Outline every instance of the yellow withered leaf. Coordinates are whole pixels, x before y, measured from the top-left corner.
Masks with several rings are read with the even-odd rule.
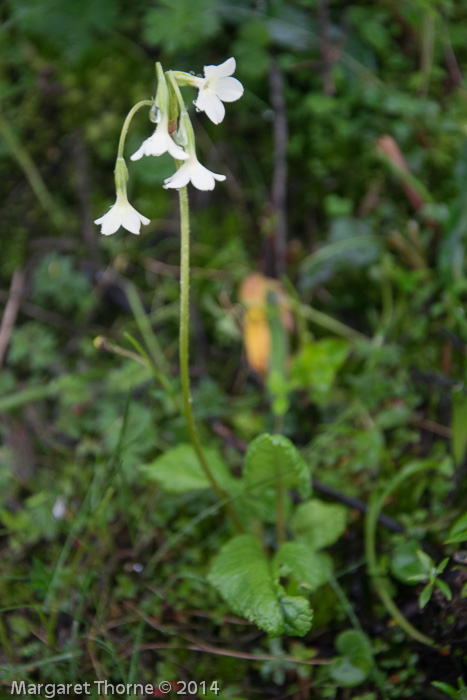
[[[280,282],[274,279],[266,277],[259,273],[252,273],[243,280],[239,290],[239,298],[244,307],[243,328],[243,336],[245,349],[249,366],[263,377],[267,375],[271,357],[271,334],[268,316],[268,295],[274,294],[275,300],[279,307],[281,323],[285,330],[291,330],[293,325],[292,315],[286,294]]]

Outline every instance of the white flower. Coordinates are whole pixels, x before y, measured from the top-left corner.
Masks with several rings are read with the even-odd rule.
[[[232,102],[238,100],[243,94],[244,90],[240,81],[230,76],[234,73],[236,66],[236,60],[232,57],[218,66],[211,65],[204,67],[204,79],[196,78],[196,84],[199,89],[197,100],[194,103],[198,110],[206,112],[207,116],[216,124],[222,123],[225,113],[225,108],[222,102]]]
[[[198,161],[195,151],[191,150],[189,157],[173,175],[165,179],[164,184],[164,188],[168,188],[179,189],[187,185],[190,181],[197,189],[206,191],[215,189],[215,181],[224,181],[227,176],[211,172]]]
[[[104,235],[110,235],[116,232],[121,226],[134,234],[140,234],[141,224],[147,225],[151,220],[139,213],[128,201],[126,191],[121,189],[117,189],[117,196],[115,204],[111,206],[108,212],[102,217],[94,221],[94,223],[101,226],[101,233]]]
[[[189,156],[181,147],[177,145],[168,132],[168,120],[167,113],[165,113],[152,136],[145,140],[137,151],[130,158],[134,161],[140,159],[143,155],[150,156],[159,156],[167,152],[174,158],[178,160],[186,160]]]

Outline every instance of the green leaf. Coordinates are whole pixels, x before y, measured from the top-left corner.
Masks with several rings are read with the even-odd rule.
[[[75,264],[71,256],[57,254],[53,252],[44,255],[33,274],[32,279],[35,303],[47,305],[52,304],[62,311],[69,314],[88,300],[91,292],[91,285],[84,273],[74,269]],[[49,25],[46,32],[50,31]]]
[[[275,525],[277,518],[277,495],[276,491],[271,489],[262,491],[259,495],[257,488],[250,493],[249,491],[242,493],[241,499],[238,499],[238,507],[243,514],[244,518],[248,519],[252,517],[259,519],[262,523]],[[291,500],[287,498],[283,502],[284,510],[284,518],[286,522],[289,518],[292,506]]]
[[[93,0],[79,0],[65,5],[61,0],[25,0],[20,3],[10,3],[11,13],[11,20],[17,28],[27,36],[31,36],[51,43],[61,56],[76,61],[93,48],[96,41],[102,41],[102,36],[114,30],[119,18],[119,3],[100,3]]]
[[[404,583],[412,585],[416,584],[420,580],[426,580],[429,578],[431,569],[433,565],[431,558],[420,560],[420,552],[419,543],[413,539],[398,545],[393,549],[390,565],[391,572],[393,576]],[[425,554],[425,557],[429,556]]]
[[[432,595],[434,583],[433,581],[430,581],[423,589],[419,597],[419,605],[420,609],[423,609],[429,601]]]
[[[447,600],[452,600],[452,594],[451,590],[448,585],[444,580],[440,579],[436,579],[434,582],[435,587],[445,596]]]
[[[326,400],[338,371],[345,361],[349,352],[349,343],[342,339],[327,338],[306,344],[302,350],[294,359],[291,375],[292,381],[300,387],[308,389],[312,400],[319,402]]]
[[[455,700],[461,700],[460,691],[456,690],[452,685],[442,682],[437,681],[433,681],[431,684],[437,689],[443,692],[451,698]]]
[[[177,493],[212,488],[210,483],[203,471],[193,447],[187,444],[178,446],[169,450],[153,461],[140,467],[141,472],[148,480],[157,482],[163,490],[169,493]],[[209,468],[221,487],[227,490],[232,489],[236,481],[229,472],[227,467],[217,451],[209,448],[204,451]]]
[[[257,437],[249,446],[245,457],[243,474],[246,489],[258,495],[265,490],[275,489],[279,480],[281,480],[283,488],[288,489],[296,488],[303,498],[307,498],[311,491],[311,485],[310,470],[300,454],[290,440],[280,435],[263,434]]]
[[[309,549],[313,550],[317,550],[335,543],[346,528],[346,508],[342,506],[333,504],[326,504],[317,499],[311,499],[307,502],[299,505],[296,509],[291,521],[291,528],[297,538],[304,541]]]
[[[464,513],[455,521],[450,530],[448,538],[445,543],[447,544],[460,542],[467,541],[467,513]]]
[[[241,615],[274,637],[282,634],[285,629],[285,617],[284,612],[279,602],[275,584],[271,575],[269,564],[259,541],[251,535],[239,535],[229,541],[215,558],[209,574],[208,579],[219,591],[224,599],[235,613]],[[287,602],[284,609],[288,613],[291,609]]]
[[[302,636],[308,632],[311,627],[313,613],[307,600],[300,596],[288,597],[273,579],[269,563],[259,541],[251,535],[240,535],[227,542],[214,560],[208,579],[220,592],[224,599],[235,613],[243,616],[275,638],[284,632],[291,635]]]
[[[372,231],[367,222],[347,216],[333,218],[327,244],[303,260],[300,269],[300,280],[299,285],[302,290],[309,290],[337,275],[344,270],[348,270],[350,265],[354,271],[375,261],[380,257],[381,249],[381,240]],[[312,101],[314,108],[316,105],[316,101],[313,96]]]
[[[16,366],[25,366],[32,371],[41,370],[43,371],[49,368],[57,356],[58,341],[54,332],[50,330],[42,324],[37,321],[28,321],[22,325],[14,328],[11,337],[11,341],[8,359],[11,365]]]
[[[352,687],[358,685],[368,678],[372,665],[372,656],[370,643],[366,635],[361,632],[354,630],[347,630],[338,636],[336,642],[336,648],[342,655],[334,660],[329,668],[331,676],[336,682],[345,687]]]
[[[450,557],[446,557],[446,558],[442,560],[442,561],[436,568],[436,574],[439,575],[444,572],[449,561]]]
[[[178,52],[195,47],[213,36],[219,30],[220,20],[217,12],[218,0],[197,0],[196,4],[189,0],[160,0],[156,7],[152,7],[145,13],[143,35],[145,40],[152,46],[162,47],[168,52]]]
[[[268,27],[263,18],[256,20],[253,14],[247,21],[240,24],[237,39],[233,44],[233,54],[236,57],[238,65],[242,65],[242,74],[253,80],[258,79],[267,74],[268,69],[271,61],[271,56],[268,51],[268,47],[271,39]]]
[[[305,586],[311,593],[328,581],[332,571],[332,561],[328,555],[314,551],[303,542],[297,541],[293,542],[286,542],[274,556],[273,563],[274,571],[278,579],[282,577],[291,575],[296,579],[297,583]]]
[[[312,624],[313,612],[310,607],[309,603],[305,598],[298,596],[293,597],[284,595],[279,600],[282,613],[284,620],[284,633],[294,636],[304,636],[310,629]]]

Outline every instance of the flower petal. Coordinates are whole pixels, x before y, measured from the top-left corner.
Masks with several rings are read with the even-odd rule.
[[[169,188],[178,189],[187,185],[190,180],[190,176],[191,174],[189,161],[186,161],[173,175],[169,177],[164,180],[164,188]]]
[[[131,160],[139,160],[143,155],[150,156],[159,156],[168,151],[174,158],[181,160],[186,160],[188,156],[183,149],[174,142],[167,130],[167,120],[162,120],[158,126],[152,136],[145,140],[139,149],[131,156]]]
[[[215,186],[215,181],[213,173],[199,163],[198,162],[198,166],[192,170],[191,177],[191,181],[193,185],[198,189],[204,191],[213,190]]]
[[[144,155],[146,155],[145,149],[145,145],[146,141],[144,141],[138,150],[133,154],[130,157],[131,160],[134,161],[141,159]]]
[[[170,136],[169,141],[167,147],[167,151],[174,159],[179,160],[187,160],[189,157],[188,153],[187,153],[178,145],[175,142]]]
[[[157,131],[153,136],[149,145],[148,143],[148,155],[160,156],[167,151],[170,146],[171,139],[168,133],[161,132],[157,133]]]
[[[219,80],[216,89],[216,93],[219,99],[223,101],[232,102],[238,100],[243,95],[244,89],[240,81],[232,77],[224,77]]]
[[[139,234],[141,226],[141,221],[139,213],[131,206],[123,213],[121,225],[130,232],[134,234]]]
[[[213,94],[204,96],[202,100],[203,107],[201,108],[199,105],[199,98],[197,101],[196,106],[200,109],[202,109],[213,123],[217,125],[223,121],[225,114],[225,108],[222,102],[217,95]]]
[[[232,75],[235,72],[236,64],[235,58],[231,57],[221,64],[217,66],[211,65],[204,67],[204,74],[206,78],[214,76],[217,78],[220,78]]]
[[[112,205],[109,211],[102,217],[94,221],[97,225],[101,225],[101,233],[104,235],[110,235],[116,232],[120,227],[121,223],[121,219],[120,214],[116,205]]]
[[[102,217],[94,221],[101,226],[101,233],[104,235],[110,235],[116,232],[122,226],[134,234],[139,234],[142,223],[146,225],[151,221],[148,218],[140,214],[128,201],[125,191],[119,190],[117,194],[117,198],[115,204],[111,206],[108,212]]]

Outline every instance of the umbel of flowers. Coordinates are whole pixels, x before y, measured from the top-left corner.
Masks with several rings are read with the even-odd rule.
[[[144,100],[136,104],[130,111],[123,125],[119,143],[115,171],[116,201],[105,215],[95,221],[101,228],[101,233],[109,236],[122,227],[135,234],[140,234],[141,224],[149,224],[149,219],[138,212],[128,201],[127,192],[128,171],[123,154],[126,136],[133,116],[141,107],[150,106],[150,118],[157,124],[154,133],[144,141],[138,150],[131,156],[131,160],[137,160],[145,156],[159,156],[167,152],[175,159],[176,171],[164,181],[164,188],[180,189],[190,183],[199,190],[213,190],[216,182],[225,180],[225,175],[213,173],[199,162],[197,157],[193,127],[180,90],[180,86],[191,86],[198,89],[198,94],[194,104],[198,112],[204,112],[213,123],[218,124],[224,119],[225,111],[224,102],[233,102],[243,95],[243,86],[233,75],[236,65],[235,58],[230,58],[220,65],[204,66],[204,78],[180,71],[164,72],[160,63],[156,63],[157,83],[157,92],[154,100]]]

